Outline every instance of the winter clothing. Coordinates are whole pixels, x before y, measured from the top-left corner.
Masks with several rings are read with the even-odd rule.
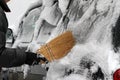
[[[36,54],[35,54],[31,52],[26,52],[27,54],[26,55],[26,59],[25,63],[31,65],[35,65],[43,62],[44,63],[48,63],[46,58],[41,56],[42,55],[39,56],[38,54],[36,59]]]
[[[0,5],[4,11],[9,12],[10,12],[10,10],[5,1],[6,0],[0,0]]]
[[[4,3],[3,5],[1,2],[3,0],[0,0],[0,66],[5,67],[14,67],[19,66],[27,62],[28,64],[30,64],[36,59],[37,59],[37,55],[33,53],[27,52],[26,52],[23,50],[17,48],[13,49],[11,48],[7,48],[5,47],[6,43],[6,37],[5,37],[7,30],[8,26],[8,22],[5,14],[4,11],[10,11],[9,8],[5,7],[8,6]],[[30,60],[30,62],[28,63],[27,60]],[[28,55],[29,53],[29,57]]]
[[[36,56],[37,55],[31,52],[26,52],[26,58],[25,63],[31,65],[32,65],[34,60],[36,59],[37,60]]]

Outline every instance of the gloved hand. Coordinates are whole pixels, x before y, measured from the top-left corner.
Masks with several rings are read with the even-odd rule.
[[[39,56],[35,53],[30,52],[26,52],[26,57],[25,64],[32,65],[36,65],[40,63],[41,62],[47,62],[47,61],[44,57],[40,56]]]

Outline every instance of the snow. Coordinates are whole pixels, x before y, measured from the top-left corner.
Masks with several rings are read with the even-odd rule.
[[[107,10],[108,10],[108,9],[111,5],[112,0],[100,0],[97,2],[97,6],[96,7],[98,12],[103,12]]]
[[[42,0],[43,6],[47,7],[51,7],[53,4],[55,0]]]
[[[82,65],[81,67],[80,64],[82,60],[83,57],[89,57],[87,58],[95,62],[98,65],[92,66],[91,71],[92,73],[96,72],[97,66],[100,66],[104,72],[104,73],[108,74],[110,73],[106,71],[110,71],[108,69],[108,64],[107,59],[110,52],[108,51],[110,50],[106,50],[108,49],[104,47],[106,46],[102,46],[102,47],[98,45],[92,43],[88,43],[86,44],[79,44],[78,46],[78,44],[73,48],[69,54],[69,55],[62,59],[58,61],[52,63],[52,65],[50,65],[50,68],[47,74],[48,76],[47,75],[47,80],[57,80],[57,79],[59,80],[59,78],[63,78],[63,79],[60,80],[64,80],[63,76],[65,76],[66,72],[64,71],[67,69],[74,69],[75,72],[80,71],[78,69],[78,67],[81,71],[82,69]],[[76,74],[77,75],[79,75],[78,78],[79,79],[81,79],[79,76],[83,76],[81,77],[87,78],[87,73],[86,70],[83,70],[84,72],[81,74]],[[74,79],[74,77],[72,79],[71,73],[70,76],[67,77],[68,80],[70,79],[70,80]],[[76,73],[74,73],[72,74],[76,75],[74,74]],[[89,79],[85,79],[87,80]],[[103,65],[104,64],[106,65]]]
[[[39,18],[41,18],[45,20],[51,24],[53,25],[57,25],[57,24],[60,19],[62,15],[61,11],[56,7],[58,7],[58,3],[55,3],[53,6],[49,7],[44,7],[44,8]]]
[[[86,79],[88,75],[81,75],[81,74],[79,70],[83,69],[82,68],[82,66],[78,65],[82,62],[82,58],[85,57],[87,57],[84,59],[89,59],[96,63],[93,67],[92,65],[90,70],[92,74],[96,72],[97,72],[99,66],[101,68],[105,78],[106,79],[112,80],[112,74],[116,69],[120,68],[119,59],[119,53],[116,54],[113,50],[112,48],[111,39],[112,39],[111,34],[111,30],[117,19],[120,13],[119,10],[119,8],[115,5],[119,3],[119,0],[111,1],[113,0],[108,0],[102,1],[104,0],[100,0],[96,1],[92,1],[88,8],[87,8],[82,16],[78,21],[74,21],[72,20],[69,24],[68,28],[73,31],[74,36],[77,40],[76,39],[77,43],[68,55],[66,57],[68,58],[62,58],[62,59],[55,62],[51,63],[50,68],[47,74],[47,80],[65,80],[63,79],[71,80],[75,80],[76,78],[85,80],[89,80],[90,79]],[[63,29],[65,28],[62,26],[57,26],[52,36],[57,34],[58,36],[58,32],[61,31],[61,27]],[[74,69],[75,71],[69,75],[68,76],[64,75],[66,74],[65,70],[67,69]],[[90,73],[86,71],[88,70],[82,70],[84,74],[85,73]],[[95,9],[97,10],[96,13],[92,13],[96,10]],[[74,73],[78,71],[80,74]],[[76,77],[77,78],[73,77],[76,76],[79,75],[79,77]],[[83,5],[83,9],[85,5]],[[82,78],[80,78],[80,76],[82,76]],[[105,15],[103,14],[108,13]],[[115,10],[114,12],[112,11]],[[75,75],[73,76],[71,75]],[[86,2],[87,4],[87,1]],[[62,61],[64,62],[61,62]]]
[[[28,65],[23,65],[22,68],[24,74],[23,77],[25,79],[30,71],[30,66]]]
[[[17,26],[18,23],[19,23],[19,21],[21,19],[22,15],[24,15],[25,12],[25,13],[29,6],[35,2],[37,2],[38,0],[11,0],[10,2],[8,2],[8,5],[10,8],[11,9],[11,12],[10,13],[6,13],[7,14],[7,17],[9,22],[9,26],[12,26],[12,25]],[[40,1],[40,0],[39,0]],[[22,6],[21,6],[22,5]]]
[[[59,7],[64,15],[65,11],[66,13],[66,9],[68,5],[70,0],[58,0],[59,2]]]
[[[70,76],[66,77],[63,78],[65,79],[57,79],[60,80],[74,80],[72,79],[77,80],[88,80],[90,79],[86,79],[84,76],[72,74]]]
[[[112,74],[116,69],[120,68],[119,59],[120,56],[119,53],[115,53],[113,49],[112,40],[112,33],[111,31],[113,27],[114,27],[120,13],[120,1],[118,0],[74,0],[69,10],[66,10],[67,6],[68,6],[69,0],[59,0],[54,4],[53,4],[55,0],[43,0],[43,6],[40,6],[41,10],[40,14],[35,14],[40,16],[39,17],[39,18],[31,24],[29,22],[29,18],[25,16],[24,15],[22,19],[25,24],[34,26],[34,36],[33,36],[31,41],[28,46],[27,50],[34,52],[43,44],[50,41],[52,39],[67,30],[71,30],[76,40],[76,44],[75,45],[68,54],[68,55],[62,58],[63,59],[56,60],[50,63],[49,69],[46,76],[46,80],[91,80],[95,77],[93,76],[96,75],[102,80],[112,80]],[[66,13],[68,11],[67,19],[69,19],[69,22],[63,22],[63,17]],[[21,46],[24,46],[19,39],[18,41],[17,39],[17,45],[21,44]],[[101,71],[101,75],[103,76],[97,75],[97,73],[100,68]],[[24,22],[28,20],[28,24]],[[34,20],[34,17],[31,19]],[[67,25],[67,29],[65,28]],[[30,13],[32,12],[27,11]],[[34,10],[33,13],[35,12]]]
[[[109,69],[109,71],[113,71],[114,72],[118,69],[120,68],[119,60],[120,58],[119,53],[116,53],[116,54],[112,52],[108,55],[108,61],[109,65],[108,63]]]

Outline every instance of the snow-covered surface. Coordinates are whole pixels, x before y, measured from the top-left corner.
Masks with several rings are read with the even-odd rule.
[[[7,15],[8,20],[9,22],[9,26],[15,26],[20,22],[18,21],[22,18],[21,17],[26,11],[31,4],[38,1],[39,0],[10,0],[12,1],[8,2],[8,6],[10,7],[11,11],[10,13],[6,13]]]
[[[49,70],[47,74],[47,80],[76,80],[74,79],[83,80],[91,80],[93,75],[99,67],[101,68],[104,75],[104,79],[107,80],[112,80],[112,76],[114,71],[119,68],[120,68],[119,59],[119,53],[115,53],[112,48],[113,47],[111,41],[112,39],[111,34],[112,26],[113,28],[120,13],[119,10],[120,9],[118,3],[119,5],[120,1],[118,0],[104,0],[106,1],[100,0],[83,0],[77,0],[72,3],[77,3],[71,5],[75,8],[74,9],[70,9],[69,17],[70,21],[68,24],[68,29],[72,30],[75,38],[76,38],[77,42],[77,43],[73,49],[71,51],[66,58],[64,58],[55,62],[51,63],[50,69]],[[84,61],[88,62],[88,63],[90,62],[85,60],[87,60],[88,59],[95,64],[90,66],[90,69],[86,68],[88,67],[83,67],[84,64],[80,66],[81,62],[85,62]],[[62,27],[64,30],[64,26],[59,27],[58,25],[57,28],[52,35],[58,35],[58,33],[57,33],[61,28]],[[73,70],[72,73],[66,76],[66,69]],[[77,6],[82,2],[85,4],[81,6]],[[79,15],[79,11],[81,11],[81,15]],[[100,79],[104,80],[103,79],[102,76]],[[82,61],[82,58],[86,58],[84,59]],[[76,6],[76,7],[73,6],[77,5]],[[82,78],[79,77],[82,76]],[[114,9],[114,13],[113,11]]]
[[[112,80],[112,76],[114,71],[120,67],[119,56],[120,58],[119,52],[117,53],[114,52],[112,42],[112,33],[111,31],[115,24],[119,16],[120,12],[120,0],[73,0],[73,1],[70,5],[68,10],[66,10],[66,8],[69,2],[69,0],[59,0],[54,4],[53,5],[54,0],[44,0],[43,6],[40,6],[41,10],[41,13],[36,15],[39,15],[39,19],[34,22],[34,16],[30,21],[32,21],[34,25],[28,25],[30,26],[34,26],[34,35],[31,40],[27,45],[28,46],[28,50],[35,52],[41,45],[49,41],[58,35],[62,33],[67,30],[71,30],[76,40],[76,45],[71,50],[68,54],[68,55],[63,58],[59,60],[57,60],[51,63],[50,64],[48,72],[46,76],[46,80],[92,80],[96,78],[103,80]],[[15,44],[14,45],[20,46],[21,43],[21,47],[27,44],[24,44],[21,40],[20,42],[21,37],[18,37]],[[29,15],[31,11],[29,11],[27,16],[24,16],[21,21],[22,23],[26,25],[25,21],[29,21],[28,18],[29,20],[28,15]],[[66,20],[63,23],[63,16],[68,12]],[[20,36],[24,34],[21,31],[21,33]],[[33,11],[33,13],[36,12],[37,11]],[[101,75],[96,75],[99,73]],[[30,37],[30,36],[31,35],[27,36]],[[30,15],[33,16],[35,15]],[[25,27],[21,28],[22,29]]]
[[[59,7],[64,15],[64,13],[65,13],[70,0],[59,0]]]
[[[54,3],[55,0],[42,0],[43,2],[43,6],[47,7],[51,7]]]

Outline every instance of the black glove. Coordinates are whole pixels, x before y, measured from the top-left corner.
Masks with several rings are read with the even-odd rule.
[[[40,63],[41,61],[47,63],[48,61],[47,62],[46,58],[40,56],[34,53],[30,52],[26,52],[26,57],[25,64],[32,65],[36,65]]]
[[[30,52],[26,52],[26,57],[25,64],[32,65],[35,60],[37,60],[37,54]]]

